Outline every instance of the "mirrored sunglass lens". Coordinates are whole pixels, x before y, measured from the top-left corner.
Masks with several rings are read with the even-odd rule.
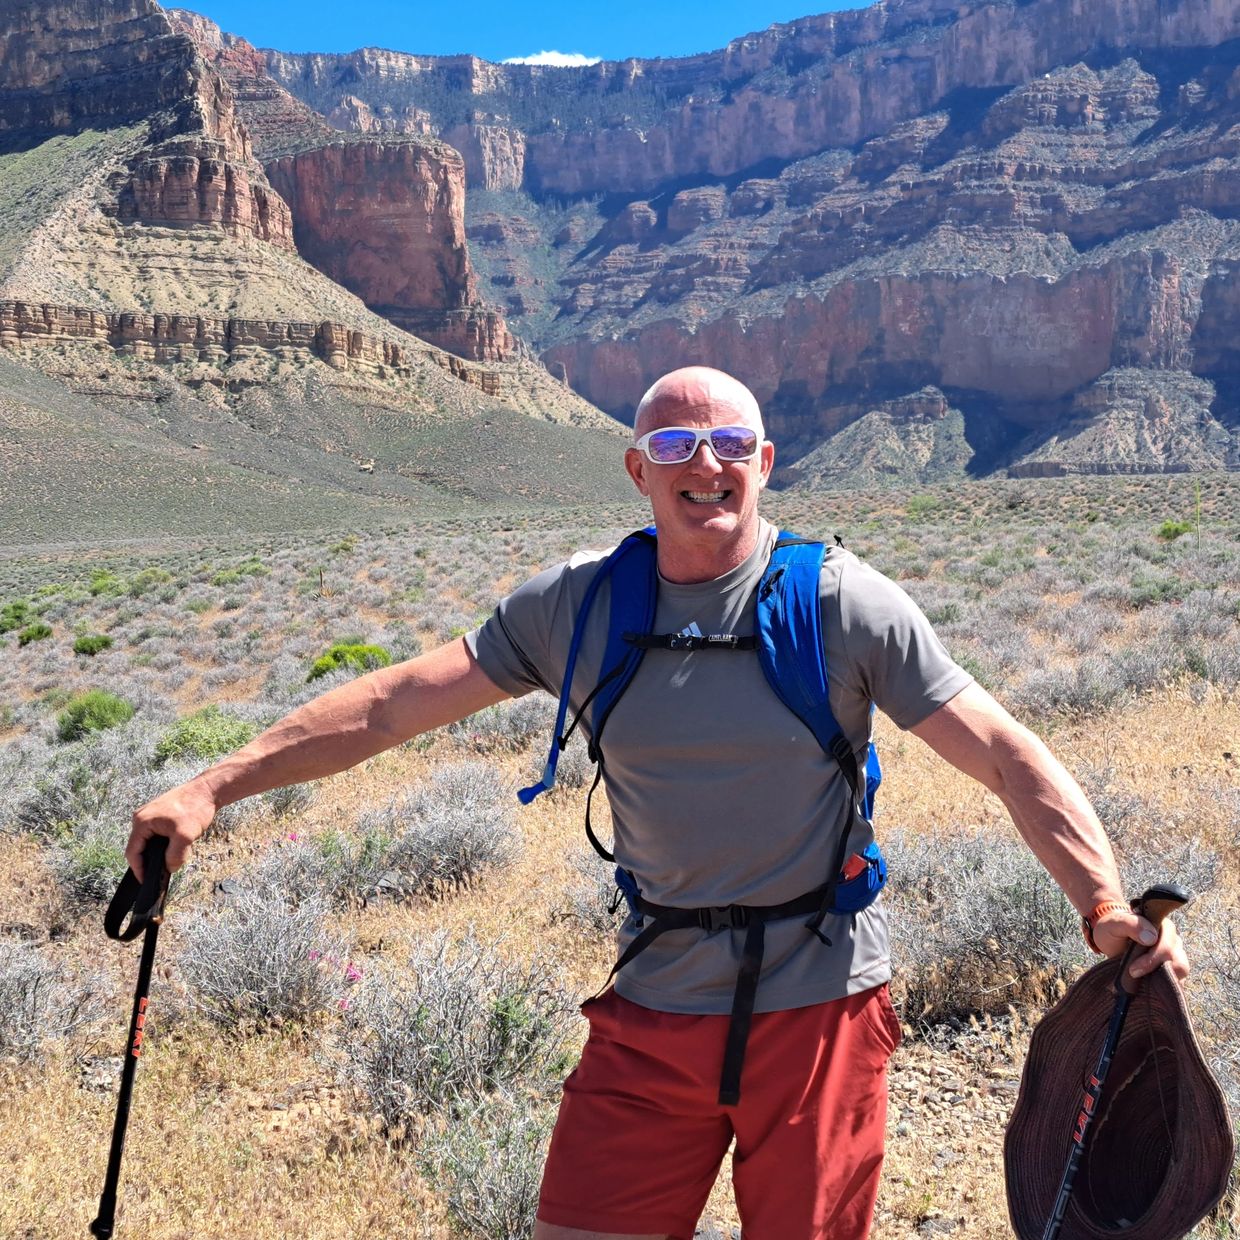
[[[757,436],[754,431],[741,427],[727,427],[710,432],[710,443],[717,457],[721,459],[740,460],[752,455],[756,448]]]
[[[668,463],[686,460],[692,455],[697,443],[694,434],[681,431],[670,430],[656,433],[649,438],[647,446],[650,457],[659,463]]]

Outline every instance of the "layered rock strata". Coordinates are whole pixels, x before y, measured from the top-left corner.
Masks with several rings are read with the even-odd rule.
[[[473,360],[502,361],[514,356],[517,347],[498,313],[481,307],[466,245],[464,221],[464,170],[461,156],[445,144],[418,139],[375,141],[341,141],[273,160],[266,166],[270,180],[292,209],[299,253],[319,270],[360,297],[372,310],[405,329]]]
[[[118,186],[116,211],[125,222],[217,225],[236,234],[245,233],[286,248],[292,248],[292,226],[287,207],[271,190],[254,159],[246,129],[239,123],[230,91],[200,59],[190,38],[176,32],[154,0],[13,0],[0,13],[0,142],[10,151],[31,146],[54,134],[149,122],[149,146],[134,163],[129,181]]]
[[[461,359],[436,349],[419,349],[332,322],[300,323],[136,313],[107,313],[70,307],[0,301],[0,348],[22,350],[57,344],[91,344],[151,362],[219,364],[264,352],[285,361],[321,360],[337,371],[351,371],[381,379],[406,379],[415,375],[420,361],[431,361],[449,371],[456,378],[494,397],[502,394],[502,379],[499,373],[464,363]],[[218,370],[216,381],[223,387],[229,381],[226,373]]]
[[[1113,468],[1115,454],[1129,449],[1146,469],[1222,460],[1219,435],[1240,442],[1240,307],[1225,290],[1240,242],[1240,8],[1220,0],[1134,5],[1125,0],[1030,0],[1020,3],[894,0],[868,9],[807,18],[735,40],[720,52],[672,61],[631,61],[574,69],[491,65],[472,57],[434,58],[368,49],[342,56],[265,54],[266,71],[309,105],[352,127],[436,133],[462,150],[470,190],[500,191],[471,211],[469,235],[488,277],[483,294],[504,303],[516,330],[531,336],[546,364],[590,399],[623,418],[658,373],[693,360],[735,370],[759,392],[788,457],[804,453],[855,420],[934,384],[962,412],[978,455],[1049,469]],[[1149,381],[1148,419],[1182,423],[1184,433],[1122,431],[1135,406],[1128,397],[1100,401],[1092,385],[1123,371],[1123,389]],[[1200,391],[1212,392],[1201,421]]]

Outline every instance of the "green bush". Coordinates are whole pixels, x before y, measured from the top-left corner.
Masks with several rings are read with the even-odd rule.
[[[164,585],[174,580],[172,574],[163,569],[155,568],[147,568],[136,574],[128,583],[127,592],[130,596],[137,597],[158,586]]]
[[[20,631],[18,635],[19,646],[25,646],[35,641],[44,640],[52,636],[53,630],[51,626],[43,622],[35,622]]]
[[[390,665],[392,661],[390,653],[382,646],[346,640],[333,644],[326,653],[314,661],[306,681],[312,681],[339,669],[351,669],[359,673]]]
[[[94,657],[93,656],[113,645],[113,640],[110,636],[99,634],[83,635],[75,640],[73,648],[74,654]]]
[[[70,741],[79,739],[88,733],[105,730],[127,722],[134,715],[134,708],[131,703],[105,690],[94,689],[75,695],[57,716],[57,733],[61,741]]]
[[[1180,521],[1168,519],[1163,522],[1157,531],[1157,536],[1161,541],[1172,542],[1181,536],[1192,532],[1194,528],[1193,522]]]
[[[18,599],[5,604],[0,610],[0,634],[9,632],[33,621],[35,617],[35,613],[26,599]]]
[[[110,595],[118,595],[124,591],[124,582],[109,570],[99,569],[93,574],[88,588],[91,596]]]
[[[213,760],[226,755],[246,744],[256,736],[258,729],[251,723],[227,714],[215,705],[209,705],[177,722],[166,731],[156,745],[155,756],[160,765],[172,760],[193,759]]]
[[[235,585],[241,580],[241,576],[239,572],[235,570],[221,570],[212,576],[210,584],[217,586]]]

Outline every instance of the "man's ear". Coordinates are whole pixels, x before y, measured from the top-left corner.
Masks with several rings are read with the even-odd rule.
[[[760,449],[760,455],[761,469],[759,481],[759,487],[765,487],[768,481],[772,470],[775,457],[775,446],[770,440],[764,440]]]
[[[649,496],[649,488],[644,476],[645,468],[645,457],[641,452],[631,447],[626,450],[624,461],[626,471],[639,491],[644,496]]]

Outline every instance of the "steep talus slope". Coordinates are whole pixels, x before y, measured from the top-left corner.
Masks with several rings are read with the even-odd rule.
[[[433,58],[369,49],[342,56],[264,53],[266,73],[334,123],[365,133],[434,134],[461,150],[470,187],[469,236],[483,285],[553,370],[598,405],[625,417],[654,376],[688,360],[725,366],[747,379],[767,408],[787,459],[807,454],[846,425],[936,387],[963,417],[973,472],[1007,464],[1019,472],[1236,467],[1240,462],[1236,314],[1230,289],[1240,210],[1240,9],[1228,0],[1038,0],[961,4],[939,0],[899,0],[860,11],[808,18],[737,40],[718,53],[672,61],[628,61],[575,69],[491,65],[471,57]],[[958,470],[960,452],[930,458]]]

